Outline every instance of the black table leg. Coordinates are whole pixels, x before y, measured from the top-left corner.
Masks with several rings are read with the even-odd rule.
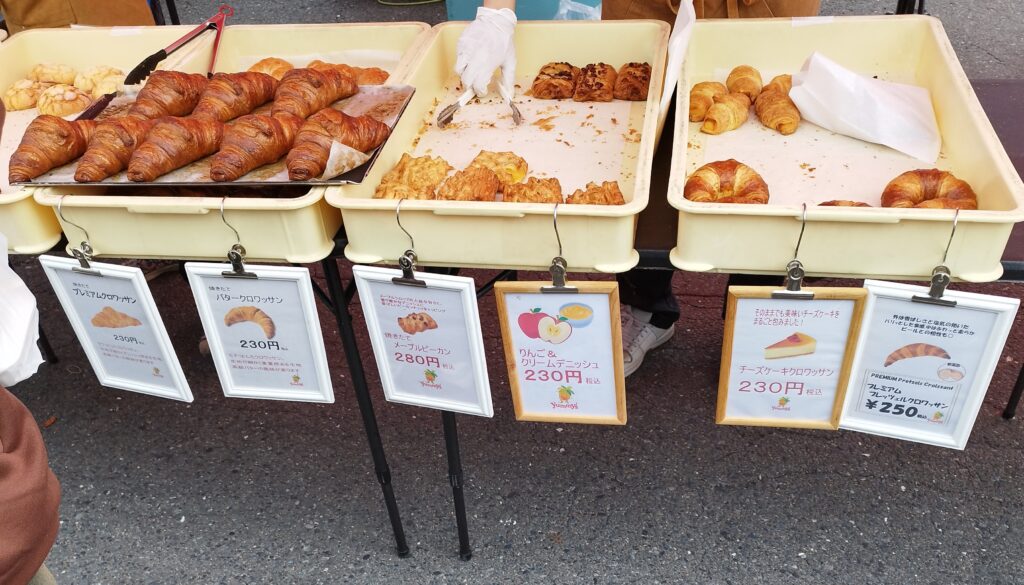
[[[1019,374],[1012,392],[1003,414],[1004,419],[1010,419],[1014,418],[1018,406],[1024,393],[1024,367],[1022,367]]]
[[[327,258],[322,263],[329,293],[331,297],[338,326],[357,400],[374,464],[376,474],[379,481],[392,527],[399,557],[407,557],[410,553],[392,486],[390,469],[386,459],[371,399],[348,308],[348,303],[342,286],[336,258]]]
[[[46,335],[41,323],[41,315],[38,330],[39,336],[38,345],[41,351],[43,357],[46,362],[51,364],[55,364],[59,362],[59,359],[57,355],[54,351]]]
[[[469,540],[463,485],[463,474],[459,444],[456,418],[454,413],[442,410],[442,416],[449,471],[449,479],[452,486],[459,540],[459,555],[461,560],[466,561],[472,559],[472,552]]]

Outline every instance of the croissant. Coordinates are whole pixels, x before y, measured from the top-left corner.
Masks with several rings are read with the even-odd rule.
[[[290,62],[276,57],[269,57],[259,61],[250,67],[248,71],[264,73],[273,77],[280,81],[284,75],[289,71],[294,68]]]
[[[766,204],[769,199],[768,188],[762,177],[750,167],[733,159],[709,163],[697,169],[687,180],[684,187],[684,198],[697,202],[725,203]]]
[[[127,167],[133,152],[156,122],[155,120],[147,120],[128,117],[119,117],[99,122],[77,167],[74,177],[76,182],[97,182],[115,174]]]
[[[742,65],[733,69],[730,73],[727,79],[726,84],[730,93],[744,93],[752,103],[758,96],[762,89],[762,79],[758,71],[752,67],[746,65]]]
[[[786,75],[774,78],[763,90],[755,102],[755,112],[764,126],[774,129],[784,135],[791,135],[796,131],[801,119],[799,111],[795,104],[789,97],[788,93],[791,86],[791,79],[787,82],[779,78],[791,76]]]
[[[409,314],[405,317],[399,317],[397,320],[399,327],[406,333],[411,335],[429,330],[436,329],[438,326],[435,320],[428,313],[422,312]]]
[[[35,118],[28,126],[18,147],[10,159],[9,170],[9,183],[25,182],[72,161],[84,153],[97,123],[91,120],[69,121],[59,117],[48,115],[42,115]]]
[[[224,124],[220,121],[203,118],[179,118],[169,117],[158,120],[132,155],[128,165],[128,179],[134,182],[151,182],[165,174],[217,151],[222,140]]]
[[[135,102],[128,111],[127,116],[148,119],[155,119],[167,116],[183,116],[192,112],[199,100],[208,82],[204,75],[161,70],[153,72],[138,95]]]
[[[391,132],[387,125],[368,116],[353,117],[332,108],[325,108],[308,119],[300,129],[295,139],[295,145],[286,157],[290,180],[309,180],[323,175],[328,159],[332,142],[336,141],[364,153],[372,150],[385,141]]]
[[[701,128],[702,132],[715,135],[739,128],[747,119],[749,115],[750,101],[744,93],[730,93],[723,96],[715,98],[715,102],[708,111]]]
[[[304,119],[337,101],[354,95],[359,89],[353,76],[347,75],[335,67],[320,70],[308,68],[290,70],[281,80],[275,93],[272,114],[287,112]]]
[[[356,81],[358,85],[380,85],[385,83],[391,75],[388,72],[382,69],[375,67],[369,68],[354,68],[356,73]]]
[[[881,200],[883,207],[961,209],[973,210],[978,208],[977,197],[968,183],[947,172],[936,169],[907,171],[889,182],[883,192]]]
[[[246,322],[251,322],[261,327],[267,339],[272,339],[276,333],[276,328],[274,322],[269,315],[259,308],[254,306],[239,306],[231,309],[224,315],[224,324],[229,327],[235,324]]]
[[[886,359],[883,367],[887,367],[898,361],[909,358],[929,356],[949,359],[950,355],[943,349],[934,345],[923,343],[915,343],[901,347],[890,354]]]
[[[788,94],[792,88],[792,75],[788,74],[783,74],[775,77],[767,84],[762,88],[761,92],[776,91],[780,91],[786,94]]]
[[[819,206],[840,207],[872,207],[868,204],[863,202],[858,201],[846,200],[830,200],[818,204]]]
[[[141,321],[124,313],[118,311],[106,305],[101,311],[92,317],[91,324],[96,327],[109,328],[122,328],[142,325]]]
[[[303,123],[302,119],[290,114],[283,113],[276,116],[264,115],[249,115],[241,117],[225,129],[220,149],[212,160],[210,176],[212,180],[220,182],[232,181],[261,166],[275,162],[285,155],[292,148],[297,132]]]
[[[728,93],[726,86],[718,82],[702,82],[694,85],[690,93],[689,120],[692,122],[699,122],[704,120],[709,109],[715,102],[716,98],[722,97]]]
[[[250,112],[257,107],[272,100],[278,81],[267,74],[256,72],[244,72],[242,73],[217,73],[208,83],[192,113],[196,117],[208,117],[225,122]]]

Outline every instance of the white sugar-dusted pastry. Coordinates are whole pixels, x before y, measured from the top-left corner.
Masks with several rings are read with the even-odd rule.
[[[94,98],[98,98],[106,94],[121,92],[124,86],[125,75],[114,74],[101,79],[94,87],[92,94]]]
[[[73,67],[67,65],[42,63],[34,66],[29,75],[29,78],[38,81],[61,84],[74,85],[77,72]]]
[[[59,84],[46,89],[41,93],[37,104],[40,114],[47,114],[62,117],[82,111],[92,103],[92,98],[86,93],[70,85]]]
[[[29,79],[22,79],[11,85],[2,96],[2,100],[6,109],[14,111],[28,109],[35,107],[41,93],[53,84],[36,81]]]
[[[91,67],[80,72],[76,76],[74,80],[74,86],[79,89],[96,96],[96,86],[106,78],[112,76],[118,75],[123,76],[123,72],[119,69],[107,66],[100,65]]]

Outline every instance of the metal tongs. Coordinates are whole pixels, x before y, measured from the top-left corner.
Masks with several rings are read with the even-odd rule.
[[[168,46],[147,57],[133,69],[129,72],[124,81],[124,85],[135,85],[140,83],[148,77],[156,68],[160,62],[190,42],[198,38],[208,30],[214,29],[215,35],[210,63],[208,70],[208,76],[212,77],[221,35],[226,24],[226,19],[235,13],[231,6],[225,4],[220,6],[217,13]],[[77,120],[93,119],[105,109],[117,95],[117,91],[104,95],[78,116]]]
[[[437,117],[437,126],[442,129],[446,128],[452,121],[456,112],[469,103],[474,96],[474,91],[470,88],[465,91],[455,102],[441,110]],[[506,104],[510,107],[515,125],[521,125],[523,121],[522,114],[512,99],[512,97],[504,87],[499,82],[498,90]]]

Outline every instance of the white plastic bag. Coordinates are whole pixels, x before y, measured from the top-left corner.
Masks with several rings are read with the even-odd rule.
[[[573,0],[559,0],[559,6],[553,20],[601,20],[602,9],[600,1],[596,6],[592,6]]]
[[[0,232],[0,386],[12,386],[34,374],[43,360],[37,345],[38,337],[39,317],[35,297],[8,265],[7,238]]]
[[[800,72],[793,76],[793,85],[790,96],[805,120],[832,131],[865,141],[884,145],[931,164],[935,163],[941,149],[941,140],[929,92],[925,88],[879,80],[856,73],[816,52],[808,58]]]

